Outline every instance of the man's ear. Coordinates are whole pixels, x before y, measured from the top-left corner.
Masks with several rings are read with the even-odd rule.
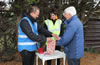
[[[33,15],[35,12],[32,12]]]
[[[33,12],[31,12],[30,15],[33,16]]]
[[[72,16],[69,12],[69,17],[73,17]]]

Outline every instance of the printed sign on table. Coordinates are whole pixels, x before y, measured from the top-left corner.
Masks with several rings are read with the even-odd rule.
[[[47,53],[52,54],[54,54],[56,43],[57,42],[53,41],[47,44]]]

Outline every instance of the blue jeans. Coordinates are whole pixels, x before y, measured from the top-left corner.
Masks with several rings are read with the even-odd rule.
[[[80,65],[80,59],[68,59],[68,65]]]

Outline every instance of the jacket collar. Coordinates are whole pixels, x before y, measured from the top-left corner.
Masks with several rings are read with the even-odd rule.
[[[77,15],[72,16],[69,20],[67,20],[63,23],[68,24],[72,21],[72,19],[78,18],[77,17]]]
[[[37,19],[34,19],[30,14],[26,14],[24,15],[30,19],[32,23],[37,21],[35,20]]]

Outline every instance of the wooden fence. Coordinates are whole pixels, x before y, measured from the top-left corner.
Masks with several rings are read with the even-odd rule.
[[[87,48],[91,48],[96,49],[100,51],[100,19],[92,19],[87,22],[85,30],[84,29],[85,33],[84,32],[85,35],[85,47]]]

